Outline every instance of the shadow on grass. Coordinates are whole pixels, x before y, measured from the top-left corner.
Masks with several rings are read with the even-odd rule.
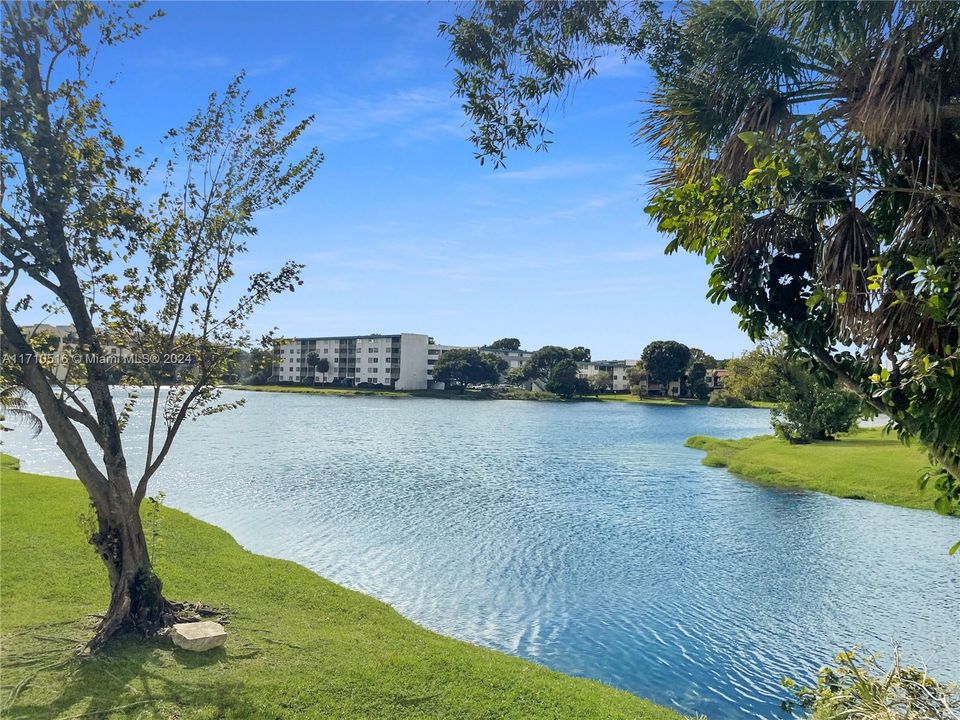
[[[24,634],[4,639],[4,696],[3,717],[27,720],[95,720],[120,717],[161,718],[179,717],[178,709],[187,710],[192,714],[203,708],[211,717],[242,718],[258,717],[258,711],[242,684],[227,678],[222,670],[261,653],[257,647],[235,643],[236,647],[195,653],[176,648],[165,638],[145,639],[133,636],[118,637],[90,657],[76,657],[73,638]]]

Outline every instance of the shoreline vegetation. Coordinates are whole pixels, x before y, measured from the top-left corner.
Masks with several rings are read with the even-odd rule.
[[[631,718],[635,720],[681,720],[674,711],[596,681],[568,676],[529,661],[434,633],[401,616],[387,604],[336,584],[295,563],[245,551],[226,531],[165,506],[159,509],[159,524],[144,510],[148,542],[168,597],[223,606],[230,636],[225,649],[198,654],[175,649],[168,640],[119,636],[94,656],[78,659],[74,651],[92,632],[94,613],[103,613],[109,600],[102,567],[77,520],[88,512],[89,502],[79,481],[21,472],[16,458],[2,456],[2,490],[2,628],[4,686],[2,716],[33,719],[57,717],[140,718],[314,718]]]
[[[389,389],[324,386],[278,385],[222,385],[223,389],[259,392],[314,394],[345,397],[368,396],[432,398],[454,400],[517,400],[559,402],[618,402],[680,407],[689,406],[708,406],[707,400],[650,396],[641,396],[625,393],[604,393],[596,396],[588,395],[566,400],[550,392],[525,390],[520,388],[497,388],[485,391],[467,390],[462,393],[444,390],[393,390]],[[750,402],[744,407],[767,409],[774,407],[775,403]]]
[[[843,498],[865,500],[909,508],[933,511],[933,503],[937,493],[931,488],[920,490],[918,480],[929,463],[925,453],[921,448],[904,446],[896,437],[885,433],[881,428],[861,428],[839,436],[832,441],[793,445],[781,439],[768,435],[732,440],[695,435],[686,441],[685,446],[707,452],[701,463],[707,466],[725,468],[739,477],[765,485],[791,489],[811,490]]]

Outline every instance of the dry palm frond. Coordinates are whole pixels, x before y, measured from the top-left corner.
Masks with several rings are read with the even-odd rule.
[[[910,54],[910,44],[897,34],[891,36],[873,59],[867,64],[855,66],[846,72],[840,81],[840,89],[849,98],[847,106],[851,127],[861,133],[873,145],[896,151],[917,140],[925,140],[940,123],[939,108],[942,95],[940,64],[934,59],[931,48]],[[864,67],[872,68],[868,76]]]
[[[650,145],[664,166],[653,180],[654,185],[674,185],[708,180],[713,173],[714,161],[712,157],[718,142],[715,128],[721,122],[716,110],[715,97],[716,91],[695,80],[689,80],[680,86],[665,92],[658,90],[653,93],[650,100],[651,105],[637,131],[637,139]]]
[[[893,247],[899,251],[915,254],[939,254],[951,248],[956,249],[960,244],[960,201],[955,198],[943,198],[927,195],[917,200],[907,209],[896,231]]]
[[[909,283],[897,283],[903,295],[899,296],[891,291],[884,293],[875,311],[871,313],[870,321],[863,335],[869,339],[869,348],[875,357],[880,358],[891,349],[895,354],[904,348],[915,347],[934,354],[938,354],[943,351],[943,328],[925,313],[921,311],[921,304],[914,294]]]
[[[841,299],[836,309],[838,320],[857,337],[857,328],[861,324],[870,308],[867,273],[879,251],[879,245],[874,231],[864,213],[851,202],[847,211],[840,215],[836,223],[827,230],[818,257],[817,276],[823,287],[833,289]]]
[[[737,182],[741,181],[753,166],[755,151],[750,150],[739,136],[745,132],[758,132],[771,142],[782,139],[789,130],[793,118],[788,102],[779,94],[773,91],[755,94],[747,103],[730,132],[720,153],[718,161],[718,170],[731,180]]]

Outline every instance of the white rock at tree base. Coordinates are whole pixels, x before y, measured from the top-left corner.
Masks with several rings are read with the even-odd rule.
[[[169,632],[169,636],[177,647],[190,651],[201,652],[223,646],[227,640],[228,634],[220,623],[210,621],[195,622],[174,624]]]

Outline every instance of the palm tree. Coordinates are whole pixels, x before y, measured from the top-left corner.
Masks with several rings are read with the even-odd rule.
[[[950,480],[945,480],[939,510],[960,502],[960,301],[960,68],[960,32],[955,3],[804,2],[791,0],[761,3],[738,1],[687,4],[665,27],[665,50],[653,58],[658,83],[640,133],[662,160],[648,212],[673,239],[667,250],[683,249],[706,256],[714,267],[708,297],[717,302],[731,300],[744,328],[756,340],[776,330],[877,411],[888,415],[900,436],[919,436]]]
[[[10,431],[15,429],[4,424],[8,420],[27,427],[35,438],[41,431],[43,426],[39,417],[27,409],[27,403],[24,397],[24,389],[18,385],[13,384],[0,387],[0,431]]]

